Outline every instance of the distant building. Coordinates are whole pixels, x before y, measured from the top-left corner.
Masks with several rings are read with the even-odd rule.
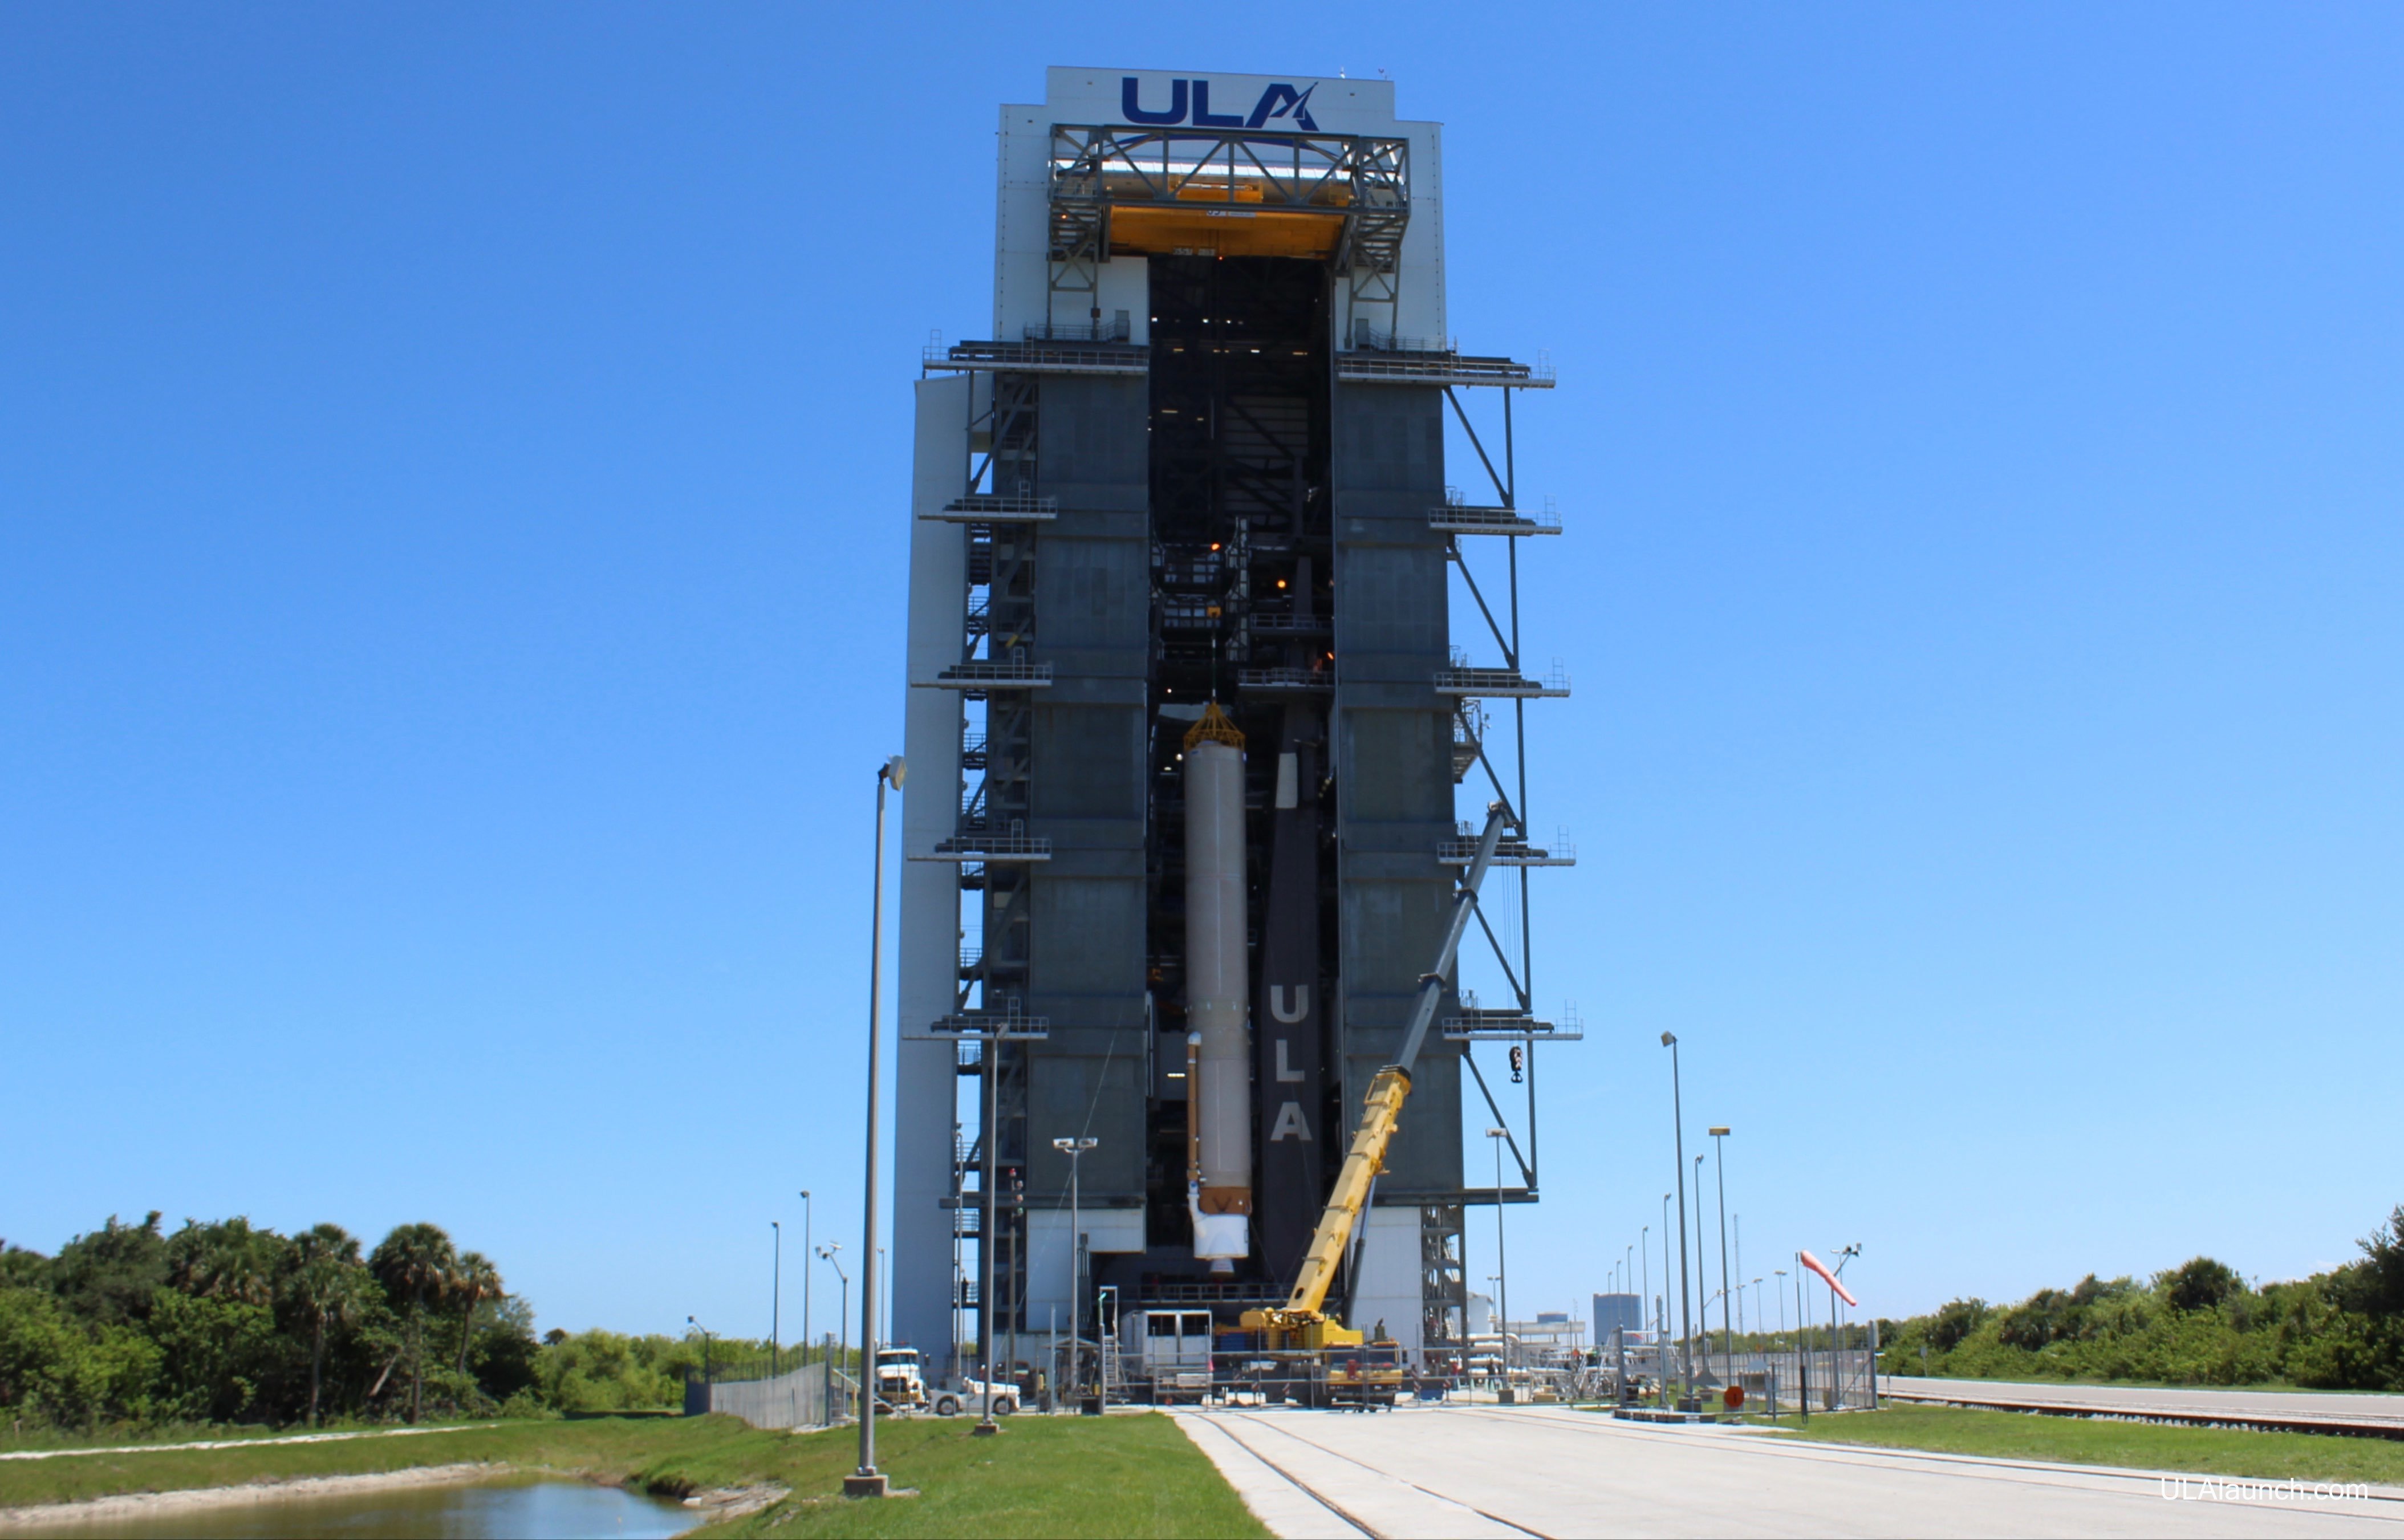
[[[1597,1294],[1592,1296],[1595,1340],[1599,1343],[1608,1342],[1611,1331],[1621,1328],[1632,1332],[1643,1329],[1642,1298],[1633,1293]]]

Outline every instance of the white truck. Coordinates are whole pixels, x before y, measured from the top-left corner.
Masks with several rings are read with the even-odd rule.
[[[879,1403],[894,1411],[911,1411],[926,1407],[929,1403],[921,1354],[911,1348],[887,1348],[878,1350],[874,1356],[874,1389]]]
[[[985,1381],[965,1376],[956,1378],[947,1388],[935,1393],[931,1407],[941,1417],[966,1414],[981,1417],[985,1410],[987,1387]],[[996,1416],[1013,1416],[1018,1409],[1018,1389],[1015,1385],[996,1381],[991,1385],[992,1409]]]

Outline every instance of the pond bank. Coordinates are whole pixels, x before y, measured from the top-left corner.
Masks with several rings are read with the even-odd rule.
[[[327,1476],[152,1492],[121,1493],[67,1502],[0,1509],[0,1532],[109,1523],[262,1504],[360,1495],[377,1491],[471,1482],[506,1473],[510,1466],[486,1462],[410,1468],[366,1475]]]

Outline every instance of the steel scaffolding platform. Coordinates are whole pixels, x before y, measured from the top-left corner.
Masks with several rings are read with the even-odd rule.
[[[964,830],[938,842],[929,854],[911,856],[912,860],[986,864],[1044,862],[1052,860],[1052,842],[1048,836],[1030,836],[1018,832],[1001,833]]]
[[[1429,510],[1429,527],[1445,533],[1495,536],[1556,536],[1561,533],[1561,521],[1553,513],[1533,514],[1508,507],[1449,504]]]
[[[1296,667],[1276,667],[1238,670],[1238,684],[1243,689],[1293,693],[1328,693],[1335,688],[1335,678],[1333,670],[1313,670]]]
[[[1492,861],[1492,865],[1503,867],[1571,867],[1576,865],[1574,847],[1539,847],[1530,846],[1522,838],[1505,838],[1498,842]],[[1474,836],[1439,841],[1437,859],[1441,864],[1467,867],[1474,860],[1478,842]]]
[[[1049,523],[1058,518],[1058,498],[982,494],[963,496],[951,501],[937,512],[920,515],[923,520],[965,524],[1024,523]]]
[[[929,372],[999,372],[1117,376],[1144,376],[1150,371],[1149,349],[1138,347],[1036,342],[972,341],[949,345],[930,344],[922,351],[922,371]]]
[[[933,680],[912,681],[914,687],[958,689],[971,691],[1026,690],[1048,688],[1054,683],[1054,665],[971,660],[944,667]]]
[[[1435,672],[1434,688],[1438,693],[1463,697],[1523,699],[1569,697],[1571,691],[1566,675],[1557,668],[1542,679],[1526,678],[1513,668],[1484,668],[1458,667]]]
[[[1354,350],[1335,354],[1335,378],[1342,383],[1437,386],[1494,386],[1549,389],[1556,385],[1553,368],[1547,361],[1530,365],[1498,357],[1467,356],[1453,352],[1391,352]]]
[[[1564,1026],[1538,1020],[1519,1012],[1465,1009],[1459,1015],[1443,1017],[1440,1021],[1441,1034],[1448,1040],[1467,1042],[1489,1041],[1521,1043],[1539,1041],[1560,1042],[1583,1041],[1583,1029],[1573,1019]]]

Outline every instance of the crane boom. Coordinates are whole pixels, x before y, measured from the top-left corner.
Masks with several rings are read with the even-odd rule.
[[[1490,803],[1488,819],[1470,864],[1433,969],[1420,976],[1419,997],[1396,1058],[1375,1074],[1364,1099],[1364,1111],[1285,1306],[1247,1315],[1247,1325],[1261,1325],[1277,1334],[1309,1334],[1326,1324],[1321,1309],[1342,1256],[1359,1222],[1411,1087],[1410,1069],[1432,1024],[1485,875],[1511,814],[1505,802]]]

